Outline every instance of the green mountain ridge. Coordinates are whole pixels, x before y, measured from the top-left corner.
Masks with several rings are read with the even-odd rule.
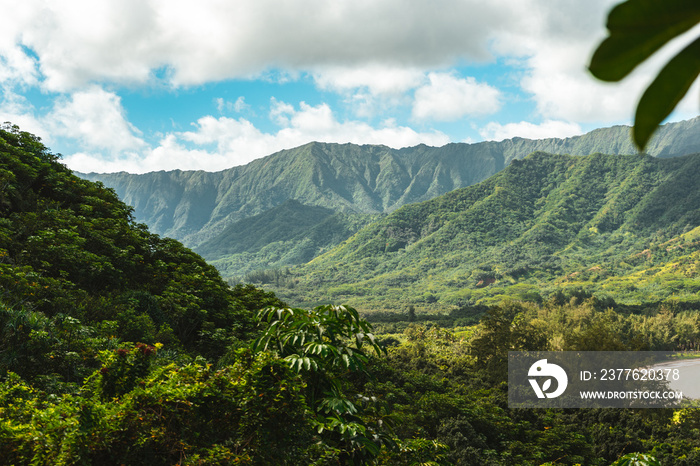
[[[302,231],[323,221],[335,213],[330,209],[320,207],[303,205],[297,201],[289,200],[279,206],[230,226],[219,236],[201,245],[199,249],[205,255],[214,258],[248,250],[259,250],[271,242],[280,240],[282,241],[294,238]],[[297,223],[293,223],[294,220],[302,220]]]
[[[439,149],[422,146],[398,151],[384,146],[369,146],[311,143],[304,146],[274,154],[246,165],[215,173],[174,171],[135,175],[124,173],[101,175],[81,175],[114,188],[124,201],[134,206],[137,219],[147,224],[160,234],[180,239],[190,246],[196,246],[220,233],[227,225],[275,207],[292,198],[304,204],[329,208],[339,212],[377,213],[389,211],[407,203],[429,199],[457,187],[480,181],[503,167],[503,161],[494,159],[490,154],[465,154],[453,146]]]
[[[535,151],[584,155],[593,153],[632,154],[636,152],[630,141],[628,126],[597,129],[584,135],[563,139],[532,140],[517,138],[497,142],[457,143],[435,148],[422,145],[401,149],[392,149],[385,146],[368,145],[313,143],[276,153],[245,165],[214,173],[201,171],[163,171],[138,175],[123,172],[108,174],[77,174],[87,179],[102,182],[116,191],[120,198],[134,207],[135,220],[148,224],[155,233],[180,240],[194,248],[221,233],[225,227],[245,218],[262,213],[292,198],[306,205],[325,207],[338,212],[387,213],[407,204],[424,201],[461,187],[469,186],[484,180],[506,167],[512,160],[521,159]],[[662,126],[647,149],[651,156],[665,157],[700,152],[700,118]]]
[[[603,282],[683,259],[692,263],[694,250],[699,246],[690,233],[700,225],[700,154],[664,159],[641,156],[562,156],[539,152],[512,163],[506,169],[478,185],[459,189],[425,202],[408,205],[367,226],[339,246],[305,265],[293,268],[283,284],[269,287],[284,299],[294,303],[345,302],[366,312],[404,309],[410,304],[429,311],[447,310],[468,304],[496,302],[506,297],[537,300],[540,293],[553,292],[560,287],[581,287],[594,291],[603,290]],[[680,286],[653,294],[660,299],[691,299],[699,289],[697,272],[685,267],[665,277],[671,280],[689,280]],[[617,299],[633,302],[645,291],[631,282],[610,292]],[[680,241],[681,248],[660,247],[668,241]],[[577,280],[563,280],[567,275],[587,271]],[[663,283],[658,281],[648,285],[657,288]],[[639,256],[644,251],[654,252]]]

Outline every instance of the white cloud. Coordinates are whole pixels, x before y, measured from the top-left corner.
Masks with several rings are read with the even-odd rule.
[[[595,79],[586,68],[594,51],[607,34],[604,24],[609,11],[619,0],[562,0],[554,3],[549,0],[529,0],[524,3],[520,23],[513,23],[509,30],[498,34],[492,43],[493,51],[496,55],[513,58],[522,72],[521,86],[524,91],[532,95],[539,116],[546,119],[572,121],[602,125],[631,122],[637,102],[644,89],[666,61],[689,40],[681,38],[662,50],[619,83],[604,83]],[[700,32],[699,26],[687,34],[694,37]]]
[[[249,109],[251,107],[245,101],[245,100],[244,96],[239,96],[233,105],[233,110],[239,113],[243,112]]]
[[[631,99],[629,92],[621,92],[614,86],[604,84],[595,80],[586,69],[587,62],[596,46],[605,35],[604,21],[608,10],[617,1],[613,0],[593,0],[582,2],[575,0],[564,0],[554,3],[547,0],[531,0],[526,3],[527,13],[523,10],[520,22],[498,36],[492,44],[494,53],[501,56],[511,57],[512,63],[521,70],[522,76],[520,83],[523,90],[532,95],[538,114],[547,119],[578,121],[616,121],[629,118]]]
[[[0,123],[9,122],[20,127],[21,130],[29,132],[43,139],[44,143],[51,143],[51,133],[46,124],[34,115],[34,107],[22,96],[4,88],[0,102]]]
[[[565,138],[584,133],[582,129],[578,124],[569,122],[548,120],[540,124],[534,124],[529,122],[509,123],[504,125],[494,122],[489,123],[479,131],[480,135],[486,140],[500,141],[516,137],[520,137],[528,139]]]
[[[562,119],[591,123],[629,121],[633,114],[633,109],[644,87],[649,81],[651,73],[649,64],[626,79],[621,84],[599,82],[592,77],[585,67],[590,51],[595,47],[585,42],[563,45],[554,41],[547,42],[543,41],[537,45],[538,51],[527,59],[528,70],[521,82],[522,88],[533,95],[538,113],[545,118]]]
[[[144,141],[137,135],[138,131],[127,120],[119,96],[96,86],[92,86],[83,91],[76,92],[68,98],[59,99],[50,113],[46,118],[47,125],[51,128],[52,133],[78,140],[85,148],[105,150],[114,153],[137,150],[145,146]]]
[[[398,126],[391,120],[384,121],[381,127],[376,128],[366,123],[354,120],[341,122],[337,120],[327,104],[311,106],[302,102],[299,109],[290,114],[287,126],[281,129],[276,135],[276,143],[289,147],[293,147],[313,141],[365,144],[382,144],[396,148],[411,146],[423,143],[430,145],[443,145],[450,142],[448,136],[438,131],[424,132],[420,133],[408,127]]]
[[[102,1],[79,0],[68,2],[46,2],[39,0],[24,0],[23,4],[28,13],[12,20],[18,33],[16,37],[18,43],[31,49],[38,57],[40,69],[44,77],[43,85],[45,89],[56,91],[69,91],[89,83],[99,81],[130,82],[145,82],[159,66],[167,66],[166,50],[175,44],[164,44],[158,40],[158,12],[151,7],[151,3],[138,0]]]
[[[24,0],[4,9],[0,19],[0,80],[36,85],[40,81],[44,90],[69,92],[93,82],[141,84],[164,78],[172,87],[200,84],[218,80],[263,76],[275,68],[281,76],[298,77],[301,70],[311,72],[319,88],[344,93],[358,115],[368,116],[386,104],[385,99],[417,88],[427,72],[460,64],[491,60],[497,57],[519,60],[523,75],[522,88],[532,95],[541,117],[590,122],[629,120],[637,96],[655,69],[648,66],[620,85],[604,85],[595,81],[585,69],[586,60],[605,33],[604,22],[609,8],[619,0],[490,0],[437,0],[433,2],[405,2],[401,0],[293,0],[282,2],[275,0],[202,0],[195,3],[183,0],[78,0],[67,2]],[[418,105],[416,115],[442,115],[441,111]],[[461,113],[455,109],[443,115],[447,118]]]
[[[489,124],[480,132],[485,138],[566,136],[575,133],[580,123],[610,124],[630,121],[637,99],[668,51],[619,84],[603,84],[594,80],[584,67],[594,48],[605,35],[604,22],[609,8],[620,0],[490,0],[436,0],[432,2],[406,2],[402,0],[238,0],[234,2],[219,0],[75,0],[68,2],[24,0],[4,9],[0,21],[0,116],[48,139],[76,139],[81,151],[66,159],[78,165],[93,163],[103,170],[123,164],[139,171],[169,168],[220,169],[311,140],[385,144],[397,147],[422,143],[437,145],[449,142],[447,135],[434,130],[420,132],[386,119],[412,107],[413,122],[442,122],[492,114],[516,99],[531,99],[539,125],[529,123]],[[357,119],[340,122],[328,105],[293,105],[272,100],[269,117],[280,128],[263,131],[244,118],[223,118],[234,113],[252,119],[251,108],[243,95],[232,101],[213,99],[219,117],[201,117],[191,131],[173,132],[149,146],[128,118],[117,94],[104,89],[161,85],[174,89],[222,80],[255,78],[279,84],[309,75],[318,89],[340,94]],[[451,68],[494,62],[510,64],[509,76],[463,77]],[[57,101],[36,110],[20,93],[31,86]],[[495,88],[506,80],[512,85],[514,75],[525,96]],[[680,106],[684,116],[697,108],[696,93]],[[386,121],[381,125],[364,123],[361,118]],[[97,164],[102,152],[109,158],[104,164]]]
[[[501,95],[499,90],[484,83],[480,83],[471,77],[464,79],[458,78],[451,74],[439,73],[429,73],[429,79],[430,83],[416,90],[412,114],[415,119],[422,120],[453,121],[468,115],[484,115],[497,112],[501,106]]]
[[[411,102],[405,94],[426,82],[426,74],[423,70],[413,67],[404,67],[373,63],[365,65],[353,66],[326,66],[315,69],[312,74],[315,84],[322,90],[336,92],[344,96],[344,100],[357,117],[373,117],[385,111]]]
[[[443,67],[463,58],[479,60],[489,59],[488,43],[495,34],[515,19],[507,0],[484,2],[479,0],[419,2],[338,0],[333,2],[322,0],[239,0],[235,2],[204,0],[195,3],[182,0],[80,0],[59,3],[36,0],[23,0],[21,8],[8,8],[3,12],[10,30],[0,37],[6,44],[27,46],[37,54],[47,89],[65,91],[96,81],[143,83],[152,78],[154,70],[168,69],[168,79],[176,86],[199,84],[211,81],[260,75],[270,69],[311,69],[381,65],[398,69]]]
[[[4,87],[10,84],[23,86],[28,85],[37,85],[39,76],[38,64],[34,58],[25,52],[20,45],[20,41],[24,25],[29,24],[34,16],[32,2],[18,2],[11,6],[5,5],[1,8],[0,23],[0,86]],[[2,89],[4,94],[7,89]]]
[[[271,100],[271,107],[269,115],[271,120],[275,122],[279,126],[285,127],[289,126],[290,122],[290,117],[294,115],[295,111],[293,106],[289,104],[284,102],[278,101],[273,97]]]
[[[214,101],[216,103],[217,109],[219,113],[223,113],[226,109],[230,108],[230,102],[225,101],[224,99],[219,97],[220,98],[215,98]]]
[[[250,109],[250,105],[245,102],[245,96],[239,96],[235,102],[231,102],[219,97],[214,99],[217,109],[219,113],[224,113],[225,111],[232,112],[241,113],[246,111]]]
[[[314,107],[302,102],[298,109],[284,102],[273,100],[271,116],[281,127],[276,132],[266,133],[257,128],[249,120],[207,116],[200,118],[194,125],[191,131],[170,133],[164,137],[156,148],[139,150],[139,154],[128,151],[123,155],[119,155],[106,159],[99,153],[83,152],[66,157],[64,161],[71,169],[84,172],[89,171],[109,172],[122,170],[137,173],[158,170],[180,169],[187,170],[220,170],[243,164],[278,151],[299,146],[313,141],[366,144],[383,144],[397,148],[416,145],[422,143],[439,146],[450,142],[446,135],[436,131],[419,133],[408,127],[398,126],[392,121],[386,121],[378,128],[359,121],[338,121],[326,103]]]
[[[351,67],[345,66],[323,67],[314,71],[313,76],[317,84],[321,89],[342,92],[351,91],[363,88],[373,95],[398,95],[417,87],[425,81],[425,74],[423,70],[417,68],[407,67],[388,66],[383,64],[372,63],[364,66]]]
[[[437,0],[433,2],[405,2],[401,0],[293,0],[282,2],[275,0],[202,0],[195,3],[183,0],[77,0],[69,2],[47,2],[40,0],[24,0],[4,10],[0,22],[0,79],[36,84],[39,80],[45,90],[68,92],[94,82],[141,84],[164,78],[171,86],[186,86],[233,78],[262,77],[275,68],[281,76],[299,76],[299,71],[310,71],[319,88],[345,94],[357,115],[368,116],[384,105],[397,105],[396,97],[420,86],[427,73],[461,63],[516,58],[523,68],[522,88],[532,95],[541,117],[590,122],[628,120],[636,97],[652,72],[648,67],[620,86],[598,84],[585,69],[586,60],[605,33],[603,24],[608,10],[618,0],[562,0],[554,3],[549,0]],[[472,114],[456,108],[443,112],[421,100],[415,111],[415,117],[446,119]]]
[[[34,58],[27,55],[18,47],[10,47],[3,50],[0,47],[0,86],[6,87],[10,85],[18,85],[21,87],[37,85],[39,81],[38,76],[37,64]]]

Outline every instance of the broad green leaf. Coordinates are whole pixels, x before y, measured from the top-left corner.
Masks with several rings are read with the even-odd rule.
[[[380,446],[371,440],[365,437],[361,437],[357,439],[358,443],[360,443],[368,450],[374,455],[378,455],[380,451]]]
[[[641,98],[637,108],[633,133],[634,142],[640,149],[644,148],[657,127],[673,110],[687,92],[700,73],[700,37],[692,43],[677,55],[664,67],[656,78],[647,89]]]
[[[660,462],[654,457],[650,455],[638,453],[630,453],[625,455],[613,463],[611,466],[660,466]]]
[[[628,0],[612,9],[608,17],[607,27],[610,35],[599,45],[592,58],[589,68],[593,75],[604,81],[619,81],[629,74],[633,69],[648,58],[672,39],[687,31],[700,21],[700,3],[696,0]]]

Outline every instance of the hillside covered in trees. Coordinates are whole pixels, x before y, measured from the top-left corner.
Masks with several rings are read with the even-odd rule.
[[[304,205],[294,200],[288,200],[283,204],[257,215],[243,219],[228,226],[218,235],[197,247],[197,252],[220,271],[221,275],[227,278],[235,276],[240,280],[247,275],[273,268],[277,268],[305,263],[336,246],[363,227],[380,218],[380,214],[371,214],[336,212],[328,208]]]
[[[496,303],[507,298],[539,301],[558,289],[583,289],[630,304],[646,301],[697,301],[698,282],[697,258],[700,247],[700,192],[697,188],[700,175],[700,155],[662,159],[645,156],[568,156],[534,153],[483,182],[422,203],[408,205],[371,224],[334,249],[303,265],[278,274],[260,275],[260,280],[291,302],[313,305],[330,299],[348,303],[366,312],[383,310],[404,311],[410,304],[425,311],[447,311],[464,305]]]
[[[302,465],[415,465],[531,465],[578,464],[605,465],[650,454],[663,465],[695,465],[699,460],[698,409],[508,409],[505,364],[508,350],[682,350],[700,345],[698,309],[691,303],[652,303],[637,310],[578,291],[556,293],[542,302],[506,302],[474,309],[463,308],[438,324],[419,313],[412,322],[375,319],[374,327],[351,307],[328,305],[309,310],[288,308],[273,294],[248,286],[227,287],[214,268],[177,241],[152,234],[145,225],[134,222],[132,211],[109,188],[75,177],[37,138],[10,125],[0,130],[0,459],[14,465],[92,464],[107,465]],[[673,235],[690,214],[682,210],[665,213]],[[549,162],[575,171],[577,164],[563,158]],[[504,176],[513,177],[530,162],[528,158]],[[595,156],[581,163],[611,163]],[[690,159],[676,159],[687,171]],[[695,232],[684,233],[691,243]]]

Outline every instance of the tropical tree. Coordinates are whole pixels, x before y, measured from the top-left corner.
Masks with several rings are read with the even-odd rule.
[[[657,459],[650,455],[638,453],[631,453],[626,455],[625,455],[611,465],[612,466],[660,466],[660,463]]]
[[[394,446],[392,439],[382,432],[383,419],[381,407],[375,398],[358,393],[353,386],[353,380],[359,377],[369,377],[368,365],[371,354],[380,355],[385,352],[372,333],[372,326],[351,307],[328,305],[309,310],[273,307],[267,307],[259,312],[258,319],[265,327],[263,333],[253,344],[253,351],[274,351],[289,364],[290,368],[302,375],[307,384],[307,402],[315,419],[316,428],[326,450],[333,453],[339,460],[353,464],[365,464],[379,454],[383,444]]]

